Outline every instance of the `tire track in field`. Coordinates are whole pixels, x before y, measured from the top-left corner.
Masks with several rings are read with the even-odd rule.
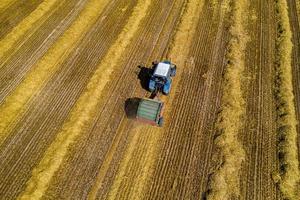
[[[81,0],[79,1],[73,0],[69,1],[66,1],[56,9],[54,13],[35,31],[33,35],[29,37],[23,45],[16,51],[4,66],[3,68],[0,68],[0,104],[4,102],[5,97],[9,95],[18,85],[23,80],[25,75],[31,68],[46,52],[55,41],[56,39],[60,37],[63,33],[71,24],[83,8],[87,0]]]
[[[8,7],[16,1],[17,0],[2,0],[0,6],[0,11],[2,12]]]
[[[274,134],[276,131],[276,126],[275,101],[273,92],[274,78],[275,42],[276,32],[275,28],[274,5],[272,1],[255,1],[250,13],[248,21],[250,22],[248,28],[250,36],[250,40],[246,49],[246,55],[245,82],[242,88],[247,88],[245,95],[246,102],[245,123],[241,131],[241,138],[243,142],[246,154],[246,159],[242,166],[241,182],[241,199],[269,199],[271,200],[281,198],[272,179],[271,174],[277,170],[276,141],[276,137]]]
[[[41,158],[43,153],[52,140],[66,118],[71,108],[89,80],[99,61],[104,55],[110,45],[115,39],[126,20],[135,2],[129,4],[123,0],[115,2],[108,7],[95,24],[90,32],[85,36],[77,50],[70,55],[62,65],[62,69],[50,80],[40,94],[34,97],[23,118],[18,122],[11,135],[7,139],[1,147],[0,162],[0,176],[2,180],[0,186],[0,193],[14,197],[21,189],[29,178],[30,173],[35,163],[38,163]],[[109,38],[107,32],[109,32]],[[112,7],[114,5],[118,6]]]
[[[141,158],[138,151],[143,151],[147,152],[147,148],[149,147],[149,140],[142,140],[143,137],[140,137],[140,132],[133,129],[133,136],[124,155],[120,164],[118,172],[115,177],[112,185],[109,192],[107,199],[141,199],[144,195],[141,193],[137,193],[134,191],[135,196],[130,195],[132,189],[132,185],[134,185],[136,177],[139,173],[137,172],[141,172],[140,168],[141,168],[143,163],[145,163],[148,155],[144,154]],[[129,177],[128,171],[132,171]],[[144,136],[149,139],[149,135]],[[136,145],[135,147],[131,147],[131,145]],[[149,131],[145,132],[149,134]],[[137,162],[136,158],[139,158]]]
[[[5,99],[4,103],[0,105],[0,111],[2,114],[0,117],[0,145],[10,132],[12,128],[10,125],[20,117],[26,108],[26,104],[43,86],[59,68],[64,59],[67,57],[70,52],[78,43],[86,33],[89,28],[93,25],[97,18],[105,7],[109,0],[104,0],[100,2],[96,0],[90,0],[84,9],[79,15],[72,25],[67,30],[38,62],[29,73],[22,82],[14,91],[12,94]]]
[[[135,81],[135,85],[139,85],[136,80],[136,75],[134,74],[135,68],[142,59],[147,60],[152,51],[155,49],[161,51],[165,48],[156,48],[152,44],[156,44],[156,35],[161,32],[163,36],[168,38],[172,28],[165,28],[165,32],[161,31],[161,27],[155,25],[164,19],[169,9],[170,2],[161,2],[156,1],[155,7],[151,8],[151,16],[147,16],[147,24],[143,25],[144,28],[139,32],[139,39],[138,37],[132,47],[128,48],[130,50],[126,57],[127,61],[123,71],[119,78],[112,83],[110,83],[108,97],[104,98],[109,100],[102,106],[103,111],[98,111],[99,115],[97,123],[94,127],[92,133],[81,140],[80,145],[75,149],[83,149],[72,155],[72,158],[70,158],[65,169],[61,171],[57,177],[62,177],[52,184],[53,192],[50,193],[60,194],[63,191],[71,196],[72,192],[69,188],[76,188],[76,191],[81,191],[94,180],[93,178],[99,169],[95,166],[95,162],[101,163],[105,154],[102,152],[107,152],[108,148],[112,141],[118,153],[114,154],[112,160],[107,164],[111,166],[105,175],[114,174],[118,164],[118,160],[122,157],[124,150],[119,150],[124,148],[128,140],[128,127],[133,126],[124,117],[123,104],[128,97],[133,92],[132,87],[127,87]],[[107,180],[107,177],[104,178],[105,186],[106,187],[99,190],[98,197],[105,198],[107,191],[111,184],[112,179]],[[74,173],[81,179],[74,181],[73,179]],[[127,127],[121,131],[117,131],[118,127]],[[157,11],[159,7],[164,7],[165,9],[158,12]],[[162,43],[166,43],[166,40],[160,39]],[[76,166],[71,163],[77,163],[80,162],[80,164]],[[58,184],[61,189],[62,190],[56,190]],[[177,11],[170,12],[175,16]],[[116,132],[122,135],[115,136]],[[114,76],[119,77],[118,73]],[[85,183],[80,182],[85,181]]]
[[[293,41],[292,69],[293,79],[293,88],[295,99],[296,116],[297,118],[298,123],[297,127],[298,139],[298,160],[300,160],[300,124],[299,126],[300,118],[300,77],[300,69],[299,71],[300,65],[300,1],[288,0],[289,10],[290,19],[291,23],[291,28],[293,35],[292,41]]]
[[[20,40],[25,34],[30,36],[30,33],[28,32],[32,27],[36,26],[36,23],[42,19],[44,15],[48,13],[52,13],[55,9],[53,8],[59,7],[60,4],[65,1],[53,0],[44,0],[39,6],[16,26],[13,28],[11,32],[7,34],[4,38],[0,40],[0,59],[5,61],[2,63],[5,63],[6,55],[7,55],[11,54],[10,49],[11,51],[12,47],[14,52],[17,48],[16,44],[18,40]],[[3,67],[3,64],[0,64],[0,67]],[[44,16],[44,20],[48,19]]]
[[[31,1],[23,0],[18,0],[14,5],[7,8],[5,12],[0,13],[0,28],[1,26],[0,33],[0,41],[8,33],[21,21],[29,15],[32,11],[36,9],[36,7],[43,1],[41,0],[35,0]]]
[[[71,112],[69,120],[64,125],[61,132],[59,133],[54,141],[47,150],[43,158],[37,167],[32,171],[32,176],[28,182],[27,187],[24,192],[20,197],[20,199],[32,198],[33,197],[38,199],[42,197],[48,186],[54,174],[58,169],[62,163],[65,156],[66,156],[68,148],[75,140],[84,131],[95,114],[94,110],[101,99],[101,94],[114,69],[120,61],[124,51],[131,41],[137,30],[141,21],[145,16],[148,8],[152,0],[144,1],[139,0],[123,30],[116,41],[112,46],[105,57],[103,59],[88,84],[87,88],[79,98]],[[111,60],[115,60],[115,62],[111,64]]]

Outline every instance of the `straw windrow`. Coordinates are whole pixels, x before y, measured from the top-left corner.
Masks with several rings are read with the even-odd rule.
[[[230,32],[231,38],[229,42],[229,49],[227,55],[227,60],[228,58],[224,80],[223,93],[221,101],[221,111],[219,118],[218,126],[221,133],[218,137],[215,142],[217,146],[220,150],[222,155],[222,165],[212,176],[210,183],[210,191],[208,195],[208,199],[219,200],[231,199],[233,197],[239,198],[240,190],[239,177],[241,165],[245,158],[245,153],[242,145],[239,140],[239,131],[242,125],[242,119],[245,109],[244,100],[242,94],[243,92],[241,86],[242,75],[244,70],[244,53],[247,41],[247,35],[245,31],[245,23],[242,17],[246,11],[246,0],[239,1],[231,1],[231,3],[222,9],[229,9],[231,14],[230,27]]]
[[[300,181],[300,177],[297,142],[297,132],[296,127],[297,123],[296,116],[293,91],[292,76],[292,34],[289,21],[288,8],[286,0],[275,0],[278,20],[277,25],[276,56],[276,89],[275,91],[277,107],[277,132],[279,140],[279,151],[280,173],[279,187],[285,199],[300,199],[300,189],[299,185]]]

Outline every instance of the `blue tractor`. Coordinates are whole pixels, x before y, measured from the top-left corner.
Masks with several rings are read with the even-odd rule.
[[[150,78],[149,83],[147,82],[149,91],[151,92],[150,98],[144,98],[140,100],[137,110],[136,117],[139,121],[153,125],[159,126],[163,126],[163,116],[164,104],[159,98],[159,93],[161,92],[167,96],[170,92],[172,81],[171,77],[174,77],[176,74],[176,66],[169,61],[164,61],[162,62],[153,62],[153,66],[152,69],[147,69],[147,72],[143,73],[143,71],[140,71],[147,76],[147,80]],[[147,87],[147,85],[144,86]]]
[[[155,96],[158,92],[162,92],[163,94],[168,95],[170,92],[172,81],[171,77],[174,77],[176,74],[176,65],[173,64],[169,61],[164,61],[162,62],[153,62],[153,72],[151,75],[149,83],[149,91]]]

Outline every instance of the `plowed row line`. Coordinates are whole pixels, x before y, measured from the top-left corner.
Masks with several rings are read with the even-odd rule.
[[[101,189],[103,182],[104,176],[105,178],[105,173],[107,172],[109,167],[111,163],[113,158],[113,154],[115,153],[122,136],[121,134],[117,134],[108,152],[105,156],[104,162],[101,167],[99,172],[93,185],[90,191],[89,190],[88,198],[89,200],[93,200],[96,199],[98,190]],[[117,131],[119,132],[118,129]],[[122,131],[124,131],[123,129]]]
[[[101,94],[103,89],[108,81],[110,76],[114,69],[118,65],[126,48],[135,34],[141,21],[144,17],[148,8],[151,4],[151,0],[144,1],[140,0],[134,9],[132,15],[124,29],[99,66],[89,83],[86,90],[79,99],[76,104],[70,115],[70,119],[65,124],[55,140],[47,150],[44,157],[39,164],[33,171],[31,179],[28,182],[28,186],[23,194],[23,198],[35,196],[37,198],[41,198],[55,172],[57,171],[63,161],[64,157],[67,153],[68,148],[83,131],[95,114],[94,110],[101,99]],[[110,62],[114,59],[114,63]]]
[[[134,134],[122,159],[117,175],[115,176],[113,184],[108,195],[108,199],[141,199],[144,194],[139,192],[133,192],[133,196],[130,197],[129,194],[130,189],[135,189],[139,187],[135,186],[134,188],[130,187],[130,182],[131,183],[135,182],[135,180],[128,182],[129,184],[126,184],[124,178],[130,169],[131,173],[131,177],[135,177],[138,173],[140,177],[140,178],[144,178],[141,175],[143,174],[140,169],[147,158],[148,155],[144,154],[141,158],[139,152],[140,151],[146,151],[148,147],[149,143],[149,139],[147,143],[145,140],[141,140],[140,133],[133,129]],[[139,148],[137,152],[135,148],[138,146]],[[139,160],[135,161],[136,158],[140,158]],[[149,138],[149,135],[145,136]]]
[[[0,34],[0,40],[2,39],[16,26],[25,18],[32,12],[41,4],[43,0],[25,1],[27,0],[19,0],[13,5],[7,8],[4,12],[0,12],[0,27],[1,25]]]
[[[0,117],[0,145],[8,134],[9,134],[12,127],[9,127],[16,119],[21,116],[24,111],[26,107],[26,104],[34,94],[36,94],[42,87],[51,77],[59,68],[61,63],[67,56],[70,52],[78,43],[82,38],[87,31],[94,23],[101,12],[105,7],[109,0],[104,0],[100,2],[96,0],[90,0],[87,4],[84,10],[80,14],[76,20],[72,25],[59,39],[49,50],[45,56],[36,64],[32,71],[28,74],[24,80],[15,90],[11,95],[7,97],[4,103],[0,106],[0,110],[2,114]]]
[[[17,0],[2,0],[0,6],[0,12],[2,12],[4,10],[16,1]]]
[[[248,28],[249,32],[250,40],[247,46],[246,51],[245,81],[242,87],[248,90],[244,90],[246,103],[245,122],[242,129],[240,138],[243,142],[246,155],[245,161],[242,166],[242,172],[240,181],[241,185],[241,199],[265,199],[274,200],[279,198],[279,193],[274,182],[271,177],[272,172],[277,171],[277,166],[276,135],[273,134],[276,132],[276,118],[274,102],[275,102],[273,91],[274,79],[274,56],[276,27],[272,25],[275,23],[274,11],[274,5],[273,0],[267,1],[259,1],[253,2],[248,18],[249,24]]]
[[[247,39],[244,22],[242,16],[247,10],[246,1],[232,1],[231,15],[231,24],[230,31],[231,37],[229,44],[229,50],[227,54],[228,63],[226,67],[227,67],[224,77],[223,93],[221,103],[221,108],[222,110],[219,116],[220,120],[218,123],[221,133],[221,135],[217,137],[216,142],[221,151],[222,156],[224,160],[222,160],[222,166],[213,174],[210,185],[211,187],[211,191],[208,197],[210,199],[229,199],[233,197],[239,198],[240,193],[239,182],[240,169],[245,156],[244,150],[238,139],[238,134],[242,124],[241,118],[244,113],[244,101],[242,95],[241,80],[242,82],[242,75],[244,68],[244,55]]]
[[[34,32],[29,38],[22,38],[20,44],[15,45],[20,47],[18,47],[15,53],[12,53],[11,56],[0,70],[0,105],[4,100],[20,83],[24,78],[26,74],[46,52],[56,40],[58,38],[64,33],[78,15],[83,8],[87,0],[70,0],[68,1],[62,1],[63,3],[59,5],[46,21],[39,26],[37,30],[29,30]]]
[[[15,43],[27,33],[27,35],[31,35],[31,34],[27,32],[34,26],[36,26],[36,22],[43,18],[46,20],[48,18],[43,16],[49,12],[53,12],[54,8],[60,7],[57,4],[57,2],[61,3],[64,1],[54,0],[46,0],[38,6],[31,14],[21,21],[18,25],[14,27],[12,31],[3,38],[0,42],[0,59],[3,60],[4,55],[9,53],[12,54],[8,51],[13,47],[14,47],[14,51],[16,50]],[[3,67],[3,64],[1,64],[0,67]]]
[[[278,0],[276,3],[278,22],[277,21],[278,29],[276,44],[276,91],[275,91],[277,103],[277,113],[278,117],[277,121],[278,127],[277,131],[279,143],[279,149],[280,171],[281,179],[279,182],[279,187],[285,198],[292,199],[300,199],[300,176],[298,155],[297,134],[296,125],[297,125],[295,109],[293,88],[292,79],[292,59],[291,61],[292,53],[292,35],[290,26],[287,1],[285,0]]]
[[[84,38],[81,43],[68,59],[62,65],[62,67],[46,85],[40,94],[34,97],[23,117],[17,124],[13,131],[1,147],[0,172],[1,181],[0,186],[0,191],[9,196],[13,197],[23,189],[26,182],[30,177],[30,173],[34,167],[34,163],[38,163],[42,157],[43,153],[53,140],[59,127],[61,127],[72,107],[89,80],[98,64],[107,51],[111,43],[113,43],[126,21],[136,2],[129,2],[123,1],[117,1],[107,7],[89,33]],[[113,12],[117,10],[121,12]],[[106,16],[106,20],[102,19]],[[109,35],[106,34],[109,30]]]

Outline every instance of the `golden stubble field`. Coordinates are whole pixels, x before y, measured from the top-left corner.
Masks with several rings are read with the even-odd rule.
[[[2,0],[0,7],[0,199],[219,199],[300,199],[300,169],[299,165],[300,151],[300,129],[298,125],[300,114],[299,60],[300,56],[300,3],[296,0],[237,1],[229,0],[110,0]],[[166,104],[164,128],[153,127],[126,117],[125,102],[130,98],[151,96],[142,86],[138,76],[139,70],[138,66],[144,64],[150,67],[152,60],[169,59],[178,66],[170,95],[160,97]]]

